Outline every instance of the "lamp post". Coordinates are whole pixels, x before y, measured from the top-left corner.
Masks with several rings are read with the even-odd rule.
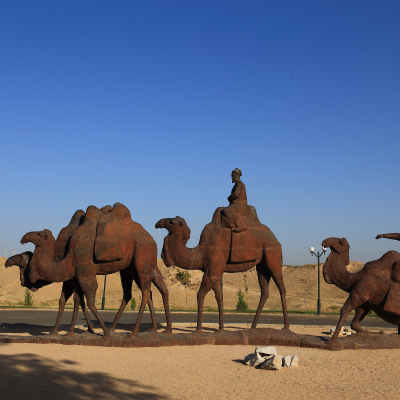
[[[106,276],[108,275],[104,275],[104,287],[102,301],[102,305],[101,310],[104,310],[105,304],[105,299],[106,283]]]
[[[321,253],[319,252],[315,253],[314,248],[315,247],[310,247],[309,250],[311,254],[316,256],[318,260],[318,291],[317,310],[317,314],[321,314],[321,307],[320,288],[320,257],[326,253],[327,248],[322,247],[322,251]]]

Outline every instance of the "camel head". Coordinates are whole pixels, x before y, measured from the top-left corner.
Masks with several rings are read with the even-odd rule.
[[[184,242],[184,244],[186,244],[190,237],[190,230],[185,220],[178,216],[174,218],[165,218],[158,221],[155,226],[156,229],[164,228],[168,230],[170,236],[180,231],[182,232],[182,238]]]
[[[173,247],[173,242],[176,234],[181,234],[182,236],[183,245],[187,245],[186,244],[190,237],[190,230],[183,218],[178,216],[174,218],[165,218],[160,220],[156,223],[155,228],[158,229],[164,228],[168,230],[169,234],[164,238],[164,242],[161,254],[161,256],[166,266],[169,267],[175,265],[174,261],[172,259],[169,255],[169,250],[170,246]]]
[[[29,242],[33,243],[36,247],[41,247],[49,243],[51,243],[54,245],[55,240],[50,230],[44,229],[46,230],[40,231],[35,231],[26,233],[22,238],[20,242],[21,244],[25,244]]]
[[[348,252],[350,247],[350,246],[346,239],[344,238],[336,238],[332,237],[332,238],[325,239],[322,243],[322,246],[326,248],[330,248],[332,252],[333,251],[338,254],[341,254],[346,251]]]
[[[32,283],[29,277],[30,271],[30,261],[32,257],[33,253],[29,251],[23,253],[15,255],[7,259],[5,266],[7,268],[15,265],[20,267],[20,278],[21,286],[25,287],[29,289],[34,292],[35,292],[40,288],[48,284],[48,282],[42,280]]]

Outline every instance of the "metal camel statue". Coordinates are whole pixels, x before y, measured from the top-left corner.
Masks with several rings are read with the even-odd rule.
[[[332,249],[323,267],[323,276],[325,281],[329,284],[335,284],[336,286],[349,293],[349,295],[341,310],[340,318],[335,331],[331,339],[327,344],[334,347],[341,329],[347,317],[351,311],[355,310],[355,315],[351,323],[351,328],[358,333],[364,333],[368,332],[361,328],[360,323],[371,309],[383,319],[388,322],[400,326],[400,310],[398,302],[391,300],[393,296],[397,297],[400,293],[397,288],[393,287],[392,271],[400,264],[400,253],[394,251],[390,251],[384,254],[380,259],[368,262],[364,266],[359,272],[353,273],[348,272],[346,268],[350,261],[349,254],[350,245],[345,238],[337,238],[333,237],[324,240],[321,246]]]

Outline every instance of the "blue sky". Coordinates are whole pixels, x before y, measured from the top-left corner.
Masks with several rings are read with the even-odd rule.
[[[400,250],[400,243],[374,239],[377,233],[400,232],[399,204],[400,94],[400,3],[396,1],[190,1],[34,1],[1,2],[0,8],[0,120],[2,188],[0,222],[0,256],[6,246],[18,252],[34,248],[18,244],[25,232],[48,228],[56,236],[77,209],[123,202],[131,211],[132,215],[155,239],[160,251],[166,231],[153,228],[159,218],[179,216],[185,218],[193,233],[188,245],[194,247],[205,224],[209,222],[216,207],[226,205],[232,186],[229,173],[237,167],[242,170],[249,203],[256,207],[261,222],[269,226],[283,246],[284,264],[300,264],[316,262],[307,249],[312,245],[318,250],[323,239],[333,236],[346,237],[351,246],[350,259],[365,262],[380,257],[386,250]]]

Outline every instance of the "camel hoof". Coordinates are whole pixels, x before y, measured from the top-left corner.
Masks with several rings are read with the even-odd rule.
[[[366,331],[368,330],[362,329],[358,329],[358,330],[351,328],[356,331],[356,334],[361,335],[366,335],[370,333],[371,332]]]
[[[164,334],[172,334],[172,329],[171,327],[168,327],[160,333]]]
[[[49,335],[58,335],[58,331],[54,330],[50,332]]]
[[[290,331],[290,330],[289,326],[285,326],[280,330],[285,331]]]
[[[224,332],[224,328],[220,328],[218,329],[213,333],[216,334],[223,333]]]
[[[127,337],[130,338],[134,337],[139,333],[134,331],[130,333],[130,335],[129,333]]]
[[[203,333],[202,329],[197,328],[193,333],[195,334],[199,334]]]

